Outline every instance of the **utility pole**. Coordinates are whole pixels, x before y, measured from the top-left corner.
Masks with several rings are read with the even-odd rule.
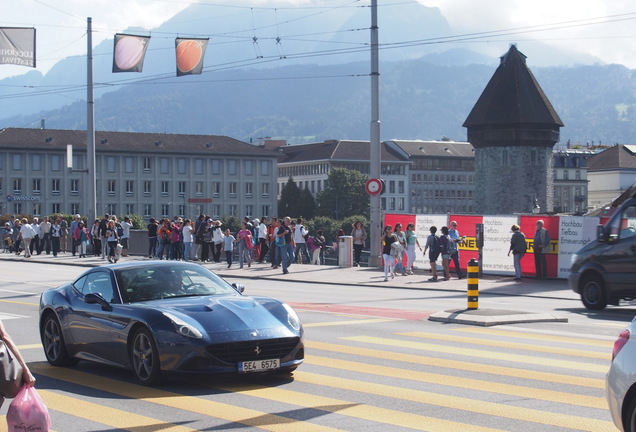
[[[379,116],[379,48],[377,9],[377,0],[372,0],[371,5],[371,110],[370,137],[370,178],[375,179],[380,179],[381,173],[380,121]],[[369,265],[377,268],[380,264],[381,247],[380,243],[381,231],[381,194],[370,195],[370,252]]]
[[[88,181],[86,187],[86,194],[88,195],[87,204],[87,223],[92,225],[96,217],[96,174],[95,133],[94,110],[93,79],[93,65],[92,42],[92,20],[89,16],[87,19],[87,159]]]

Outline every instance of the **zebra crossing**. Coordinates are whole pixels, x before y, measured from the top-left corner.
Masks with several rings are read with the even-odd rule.
[[[278,431],[401,431],[412,430],[435,431],[581,431],[600,432],[616,430],[610,419],[604,395],[604,377],[609,367],[612,340],[523,328],[483,328],[421,324],[417,331],[377,331],[378,327],[397,323],[394,319],[331,315],[327,320],[324,314],[312,313],[306,327],[306,361],[292,377],[183,378],[163,386],[151,388],[131,383],[126,372],[93,365],[60,368],[52,367],[45,362],[31,363],[32,369],[38,378],[39,391],[50,410],[55,431],[200,431],[228,429]],[[333,330],[329,339],[316,333],[321,328],[326,331]],[[36,349],[31,344],[20,349]]]

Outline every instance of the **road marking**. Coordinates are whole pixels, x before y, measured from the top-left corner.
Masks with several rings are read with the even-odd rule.
[[[315,327],[336,326],[345,325],[368,324],[375,323],[382,323],[384,322],[395,321],[390,319],[376,318],[378,319],[362,319],[343,321],[324,322],[320,323],[302,324],[306,328]]]
[[[601,409],[607,409],[607,403],[605,398],[536,388],[512,384],[508,384],[455,376],[382,366],[331,358],[314,356],[309,356],[304,360],[308,363],[324,367],[400,379],[417,381],[446,386],[507,395],[530,399],[548,401],[577,406]]]
[[[428,366],[447,368],[472,372],[506,376],[555,383],[601,389],[605,389],[605,380],[569,375],[538,371],[534,371],[530,374],[528,369],[519,369],[509,367],[458,361],[456,360],[421,356],[380,350],[318,342],[305,340],[305,347],[314,350],[320,350],[367,357]]]
[[[604,352],[597,352],[566,348],[564,347],[552,347],[511,342],[488,339],[479,339],[471,337],[458,336],[425,332],[403,332],[396,335],[435,340],[441,340],[449,342],[455,342],[463,344],[482,345],[526,351],[538,352],[565,355],[575,357],[580,357],[610,361],[611,359],[611,349]],[[534,340],[538,340],[541,337],[535,337]]]
[[[499,353],[492,351],[488,351],[466,348],[448,346],[417,342],[366,336],[343,337],[342,340],[356,341],[364,343],[395,347],[407,348],[413,350],[417,350],[439,352],[453,355],[454,356],[469,356],[509,362],[538,365],[583,371],[594,372],[605,374],[609,368],[609,364],[604,365],[555,359],[508,353]]]
[[[578,345],[591,346],[602,348],[612,349],[613,345],[613,341],[605,340],[592,339],[584,337],[578,338],[576,337],[555,335],[551,334],[527,332],[522,332],[511,330],[472,328],[461,328],[454,330],[459,332],[483,335],[487,336],[491,335],[511,337],[515,339],[522,339],[537,340],[555,342]]]
[[[78,398],[70,397],[46,390],[38,390],[48,409],[66,413],[78,417],[83,418],[115,428],[131,431],[152,430],[156,430],[157,424],[161,422],[161,432],[196,432],[199,430],[176,425],[158,420],[154,418],[144,416],[94,403],[84,401]]]
[[[390,425],[434,432],[456,432],[460,430],[469,430],[473,432],[499,431],[500,430],[463,423],[382,408],[381,407],[364,405],[321,396],[305,394],[300,392],[251,384],[237,383],[237,386],[210,386],[216,389],[238,393],[271,401],[276,401],[334,413],[341,415]],[[402,389],[395,388],[395,392]]]
[[[0,313],[0,320],[4,321],[5,320],[16,319],[29,318],[29,316],[20,315],[12,314]]]
[[[287,432],[295,428],[302,428],[303,431],[330,432],[339,430],[294,419],[227,404],[185,395],[108,378],[99,377],[91,374],[72,369],[52,367],[45,363],[33,363],[29,365],[33,372],[41,375],[110,393],[147,402],[205,415],[235,423],[255,427],[274,432]]]
[[[518,420],[590,432],[615,431],[615,427],[612,422],[543,411],[529,408],[524,408],[506,404],[495,403],[423,391],[344,378],[327,376],[298,370],[294,375],[294,380],[310,384],[358,392],[441,407]]]
[[[421,321],[432,313],[432,311],[421,311],[374,307],[358,306],[338,304],[290,302],[289,302],[289,305],[295,309],[322,312],[338,313],[365,316]]]

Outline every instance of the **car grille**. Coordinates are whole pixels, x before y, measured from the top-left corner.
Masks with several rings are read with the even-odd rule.
[[[259,340],[210,345],[206,348],[208,353],[225,362],[230,363],[234,363],[240,361],[245,361],[263,359],[283,358],[287,355],[298,345],[300,338],[295,337],[291,338],[284,338]]]

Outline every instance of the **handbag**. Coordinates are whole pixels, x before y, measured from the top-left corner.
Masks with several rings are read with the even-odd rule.
[[[277,237],[275,241],[276,246],[277,246],[281,247],[286,245],[286,243],[285,236],[280,236],[282,237]]]
[[[13,398],[18,394],[22,387],[22,382],[23,368],[13,354],[4,341],[0,339],[0,394],[5,397]]]

